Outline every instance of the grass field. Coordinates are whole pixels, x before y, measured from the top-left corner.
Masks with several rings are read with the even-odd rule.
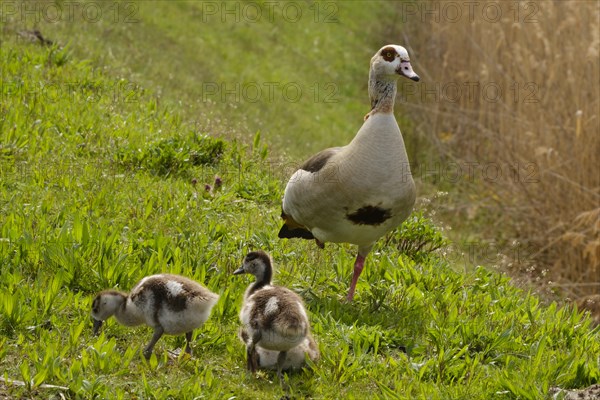
[[[325,108],[319,104],[298,102],[294,111],[280,102],[250,107],[263,122],[283,126],[281,108],[299,121],[292,132],[308,132],[294,145],[299,153],[281,151],[289,145],[269,132],[231,111],[230,105],[192,102],[194,79],[184,73],[194,62],[186,60],[178,78],[168,79],[168,52],[177,53],[179,39],[186,32],[183,18],[193,12],[196,3],[157,3],[154,8],[136,7],[147,33],[132,28],[83,24],[68,48],[44,47],[16,35],[23,27],[13,18],[4,27],[0,62],[2,85],[0,132],[0,373],[0,398],[207,398],[270,399],[274,398],[439,399],[544,399],[551,387],[582,388],[600,380],[598,329],[591,328],[590,321],[567,307],[542,305],[536,296],[514,287],[509,278],[491,269],[463,263],[434,222],[434,212],[427,198],[421,198],[416,212],[401,228],[379,242],[367,261],[354,304],[343,304],[356,248],[330,244],[322,251],[309,241],[277,240],[282,190],[298,154],[342,139],[311,137],[312,113]],[[291,389],[285,394],[273,373],[250,374],[245,371],[244,349],[237,337],[239,304],[250,279],[231,275],[248,250],[258,248],[269,251],[276,264],[275,281],[295,290],[304,297],[322,358],[310,369],[287,375]],[[111,319],[98,337],[93,337],[89,310],[95,292],[108,288],[127,290],[145,275],[160,272],[180,273],[197,280],[222,296],[208,322],[194,335],[194,358],[169,359],[167,351],[184,346],[183,338],[165,337],[157,344],[156,355],[146,362],[140,351],[152,335],[148,328],[124,328]],[[363,51],[367,56],[346,66],[360,75],[360,85],[349,87],[334,108],[341,113],[335,131],[347,124],[351,134],[361,121],[348,122],[346,115],[363,116],[366,63],[373,50],[370,34],[356,36],[364,43],[341,58]],[[356,22],[382,9],[339,5],[339,16]],[[165,47],[138,43],[128,49],[114,37],[143,36],[153,31]],[[38,26],[53,41],[76,28],[77,24]],[[324,46],[319,55],[300,57],[310,65],[328,65],[331,53]],[[206,68],[231,77],[242,72],[219,69],[218,57],[203,57]],[[308,49],[285,28],[274,25],[272,35],[288,35],[301,55]],[[241,28],[239,34],[259,54],[269,48]],[[280,75],[291,74],[298,62],[282,56]],[[330,40],[346,36],[351,22],[332,29]],[[201,125],[198,115],[231,121]],[[94,41],[113,44],[110,53],[93,46]],[[256,59],[255,79],[269,62]],[[320,80],[309,66],[297,72]],[[340,79],[354,76],[352,71],[338,71]],[[234,53],[213,44],[223,57]],[[166,30],[176,37],[169,49]],[[222,179],[222,188],[214,188],[215,175]],[[122,57],[131,51],[131,66]],[[168,8],[170,17],[157,17]],[[203,41],[217,40],[205,34]],[[191,48],[180,52],[195,55]]]
[[[386,33],[388,25],[380,23],[381,16],[394,11],[393,3],[379,2],[370,7],[334,2],[311,3],[286,1],[256,6],[265,2],[231,2],[198,1],[108,2],[87,1],[71,5],[60,2],[15,2],[15,11],[6,5],[7,29],[39,28],[45,36],[70,48],[80,59],[85,59],[117,76],[153,90],[201,130],[251,138],[258,129],[267,141],[282,154],[301,159],[312,152],[350,140],[362,123],[362,117],[369,109],[367,82],[370,57],[383,41],[393,42],[393,37]]]

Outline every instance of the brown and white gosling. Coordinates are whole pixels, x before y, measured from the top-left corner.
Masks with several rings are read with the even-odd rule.
[[[310,332],[305,339],[298,345],[287,351],[286,357],[282,366],[282,370],[295,370],[303,368],[306,364],[306,357],[315,363],[320,357],[320,352],[317,344]],[[262,348],[257,346],[255,349],[257,353],[257,361],[258,367],[262,369],[273,370],[277,370],[277,363],[279,352]],[[240,339],[248,346],[250,337],[245,329],[241,328],[239,335]]]
[[[168,274],[159,274],[146,277],[136,284],[129,294],[115,290],[106,290],[97,294],[92,304],[93,332],[97,334],[104,320],[114,315],[118,322],[126,326],[134,326],[145,324],[155,329],[151,340],[142,352],[145,357],[150,359],[154,346],[163,334],[176,335],[185,334],[186,340],[185,352],[191,355],[191,348],[190,344],[193,330],[200,327],[208,318],[219,296],[198,283],[183,276]]]
[[[272,273],[272,265],[269,255],[263,251],[254,251],[247,254],[243,261],[242,266],[233,273],[237,274],[249,273],[255,276],[256,281],[246,290],[240,316],[243,330],[247,336],[246,344],[247,356],[247,368],[254,373],[260,366],[259,354],[263,351],[256,348],[277,352],[276,368],[278,377],[283,384],[282,372],[286,363],[287,353],[299,346],[310,336],[310,326],[303,302],[297,294],[287,288],[271,285]]]

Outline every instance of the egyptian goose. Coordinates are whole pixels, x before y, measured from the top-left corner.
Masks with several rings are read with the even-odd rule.
[[[277,352],[277,374],[283,384],[283,377],[282,373],[287,357],[287,352],[301,345],[308,337],[310,330],[308,318],[301,298],[295,293],[287,288],[271,285],[272,273],[272,265],[269,255],[263,251],[254,251],[247,254],[243,261],[242,266],[233,273],[237,275],[247,273],[254,275],[256,279],[246,290],[240,316],[242,328],[246,336],[247,366],[250,371],[254,372],[260,367],[258,348]]]
[[[310,332],[305,339],[298,345],[287,351],[286,357],[282,366],[282,370],[292,370],[299,369],[305,366],[307,356],[312,362],[316,362],[320,357],[320,352],[317,344]],[[277,361],[279,352],[265,349],[258,346],[255,349],[257,353],[257,361],[258,367],[262,369],[277,370]],[[239,334],[240,338],[244,344],[248,345],[250,338],[246,329],[242,328]]]
[[[364,123],[352,141],[346,146],[326,149],[306,160],[292,176],[286,186],[283,199],[282,214],[284,224],[278,234],[279,238],[296,238],[314,239],[322,249],[325,242],[350,243],[358,245],[358,253],[354,266],[354,272],[347,299],[352,301],[358,279],[362,271],[366,257],[378,239],[401,224],[410,214],[416,198],[416,192],[403,139],[393,113],[395,96],[397,92],[397,77],[403,76],[415,81],[420,79],[412,69],[406,49],[396,45],[386,45],[371,58],[369,77],[369,94],[371,102],[371,110],[365,117]]]
[[[191,355],[191,348],[190,344],[193,330],[200,327],[208,318],[219,296],[196,282],[185,277],[171,274],[159,274],[146,277],[136,284],[129,294],[114,290],[106,290],[97,294],[92,304],[92,317],[94,321],[94,334],[98,333],[103,321],[114,315],[119,323],[128,326],[134,326],[145,324],[154,328],[153,337],[143,351],[145,357],[150,359],[154,346],[163,334],[176,335],[185,334],[186,340],[186,352]]]

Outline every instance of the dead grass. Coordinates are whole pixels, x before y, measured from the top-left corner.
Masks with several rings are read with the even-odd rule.
[[[461,3],[434,0],[398,5],[398,19],[406,21],[402,32],[396,32],[410,48],[414,67],[423,79],[419,84],[404,84],[401,90],[415,119],[417,130],[428,137],[443,159],[443,167],[417,166],[423,180],[437,173],[437,184],[451,186],[457,194],[445,212],[457,225],[473,223],[484,237],[508,243],[518,242],[527,254],[521,253],[513,272],[545,272],[545,282],[551,281],[562,295],[571,297],[600,292],[600,132],[599,103],[600,3],[593,1],[549,1]],[[444,169],[449,163],[453,166],[451,173]]]

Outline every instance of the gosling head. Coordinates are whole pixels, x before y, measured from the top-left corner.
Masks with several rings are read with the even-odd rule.
[[[113,290],[107,290],[99,293],[94,299],[92,305],[92,310],[91,315],[93,319],[93,334],[97,335],[102,325],[103,321],[114,315],[120,307],[122,307],[126,299],[126,295],[124,293]]]
[[[247,254],[244,259],[240,268],[239,268],[232,274],[237,275],[247,273],[255,276],[257,282],[263,282],[266,284],[270,283],[272,275],[272,269],[270,257],[267,253],[261,250],[253,251]]]
[[[414,81],[419,81],[420,79],[418,75],[414,72],[410,63],[410,59],[407,51],[403,46],[389,44],[383,47],[371,58],[371,73],[380,76],[394,77],[403,76]]]

